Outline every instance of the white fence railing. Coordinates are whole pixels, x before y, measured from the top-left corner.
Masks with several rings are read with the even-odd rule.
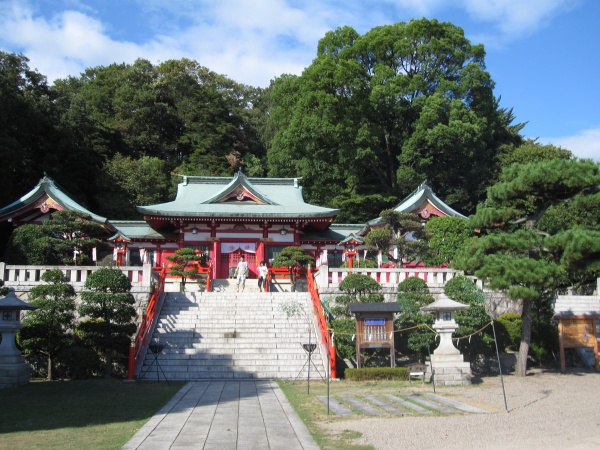
[[[5,285],[14,287],[23,286],[33,286],[42,282],[41,278],[43,274],[49,270],[58,269],[62,271],[67,277],[70,283],[75,287],[83,286],[91,273],[101,268],[101,266],[53,266],[19,265],[10,265],[0,262],[0,278],[4,281]],[[151,286],[152,280],[152,268],[148,263],[143,266],[118,267],[128,278],[133,286],[146,287]]]
[[[443,268],[358,268],[354,269],[344,268],[329,268],[325,265],[322,265],[317,273],[318,285],[320,289],[335,288],[351,273],[365,275],[370,277],[380,283],[382,287],[392,286],[396,286],[401,282],[410,277],[418,277],[422,279],[430,286],[442,286],[455,276],[462,273],[453,269]]]

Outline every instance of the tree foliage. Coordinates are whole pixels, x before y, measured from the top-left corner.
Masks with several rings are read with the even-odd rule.
[[[469,241],[455,262],[455,266],[473,273],[488,284],[492,289],[503,290],[511,299],[522,301],[522,335],[517,367],[517,374],[524,377],[532,332],[532,312],[534,308],[543,309],[543,305],[550,297],[550,293],[558,287],[582,278],[597,277],[599,272],[600,247],[598,232],[581,225],[551,234],[539,227],[545,215],[555,205],[570,203],[583,205],[596,203],[600,184],[600,165],[590,160],[572,160],[556,158],[526,164],[514,164],[503,169],[499,182],[488,189],[488,197],[469,221],[470,226],[483,230],[485,234]]]
[[[79,314],[86,319],[79,323],[76,330],[82,339],[104,357],[105,363],[105,376],[110,378],[112,371],[112,365],[114,357],[124,362],[127,356],[131,337],[136,330],[136,325],[132,322],[136,315],[134,305],[135,301],[131,292],[131,283],[128,279],[119,269],[109,268],[101,268],[89,275],[84,286],[84,290],[81,294],[82,303],[78,310]]]
[[[455,319],[458,325],[458,328],[455,333],[455,337],[468,337],[465,339],[459,339],[456,346],[461,352],[469,357],[471,361],[477,354],[491,355],[495,353],[495,349],[493,331],[491,327],[486,327],[490,322],[491,319],[486,310],[485,305],[485,297],[482,291],[470,280],[464,276],[458,275],[453,278],[444,285],[444,292],[450,299],[469,306],[467,310],[460,310],[455,312]]]
[[[368,303],[379,303],[384,301],[383,295],[377,293],[381,290],[381,285],[375,280],[369,276],[361,274],[350,273],[340,284],[339,289],[354,299],[354,301]]]
[[[428,240],[430,236],[428,232],[423,226],[421,220],[417,214],[400,212],[390,209],[381,212],[381,218],[382,222],[392,229],[393,237],[390,242],[397,249],[398,257],[397,264],[401,267],[403,263],[418,262],[425,260],[428,254]]]
[[[444,192],[447,202],[464,210],[472,210],[497,170],[496,156],[502,145],[520,142],[520,137],[510,129],[511,114],[499,108],[493,94],[494,82],[485,70],[483,46],[471,44],[465,37],[462,29],[449,23],[423,19],[376,27],[361,36],[353,28],[345,27],[328,32],[319,42],[317,56],[300,76],[283,75],[272,84],[272,117],[277,127],[268,156],[270,171],[274,176],[302,176],[308,199],[317,204],[334,205],[349,197],[363,199],[361,211],[374,217],[382,206],[376,202],[369,202],[369,196],[376,194],[399,198],[411,192],[416,185],[427,179],[437,191]]]
[[[272,265],[277,268],[282,267],[287,267],[291,277],[292,288],[295,289],[296,282],[299,269],[307,267],[310,264],[314,264],[314,258],[306,253],[301,247],[291,246],[287,246],[272,260]]]
[[[167,256],[166,259],[172,263],[169,267],[169,275],[177,277],[181,277],[181,284],[182,292],[185,291],[185,287],[186,279],[195,275],[198,273],[198,267],[196,262],[200,260],[200,256],[196,254],[194,250],[190,248],[183,248],[178,250],[172,255]]]
[[[465,242],[473,233],[465,219],[460,217],[444,216],[446,217],[433,217],[426,223],[425,230],[429,237],[427,244],[429,249],[425,261],[429,265],[438,265],[448,264],[452,262],[458,250],[463,246]]]
[[[53,212],[51,218],[40,225],[28,224],[18,227],[13,233],[8,243],[5,257],[7,262],[15,264],[40,264],[85,265],[90,262],[92,249],[102,244],[100,237],[106,236],[106,232],[102,225],[96,222],[87,214],[66,210]]]
[[[29,293],[29,303],[38,308],[27,313],[23,321],[23,328],[19,331],[18,341],[26,354],[43,354],[47,359],[47,380],[53,380],[55,360],[59,353],[72,345],[73,339],[72,332],[75,320],[75,300],[76,294],[74,288],[68,283],[68,279],[58,268],[43,273],[41,279],[46,283],[33,287]]]
[[[432,303],[434,300],[425,281],[417,277],[409,277],[399,283],[397,291],[397,300],[401,309],[401,313],[396,322],[397,329],[401,330],[408,329],[403,334],[408,336],[406,340],[406,346],[417,353],[419,357],[434,346],[435,338],[435,333],[429,330],[434,320],[433,314],[427,313],[422,313],[419,309]]]

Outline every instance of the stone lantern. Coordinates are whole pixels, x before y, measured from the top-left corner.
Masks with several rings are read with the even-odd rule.
[[[455,311],[468,309],[470,306],[451,300],[442,293],[438,300],[422,308],[421,311],[434,313],[436,317],[433,327],[440,337],[440,343],[431,356],[431,364],[428,368],[426,376],[431,379],[431,366],[433,366],[433,370],[435,375],[434,382],[440,385],[470,385],[472,375],[469,362],[465,362],[463,356],[460,352],[454,345],[452,341],[452,334],[458,327],[454,317]]]
[[[37,308],[17,298],[12,287],[4,298],[0,299],[0,331],[1,335],[0,350],[0,388],[13,387],[28,384],[30,377],[30,366],[25,360],[20,351],[16,346],[15,337],[17,333],[22,327],[20,320],[20,314],[22,310],[33,310]]]

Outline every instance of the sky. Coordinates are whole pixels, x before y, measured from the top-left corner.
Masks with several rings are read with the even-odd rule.
[[[87,68],[125,62],[130,63],[143,57],[155,64],[171,59],[189,58],[217,73],[223,74],[238,82],[261,87],[267,87],[271,80],[285,73],[298,74],[315,59],[318,41],[330,30],[349,25],[362,35],[376,26],[425,18],[450,22],[462,28],[472,44],[484,44],[486,51],[486,67],[496,84],[494,92],[503,108],[512,109],[516,123],[527,123],[521,134],[544,144],[553,144],[570,150],[578,157],[600,159],[600,1],[595,0],[57,0],[0,0],[0,51],[22,53],[30,59],[29,66],[47,76],[50,83],[59,78],[77,76]]]

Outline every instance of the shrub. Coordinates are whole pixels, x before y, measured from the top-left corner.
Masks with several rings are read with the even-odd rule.
[[[375,368],[345,369],[345,379],[352,381],[386,380],[408,380],[408,369],[405,367],[398,367],[394,368],[388,367],[379,367]]]
[[[355,319],[346,318],[339,318],[331,321],[330,326],[335,334],[334,339],[336,347],[336,353],[339,358],[344,359],[355,359],[356,345],[354,341],[352,341],[352,336],[356,331]]]
[[[521,339],[522,319],[520,314],[516,313],[508,313],[500,315],[496,320],[496,329],[499,348],[503,350],[509,349],[515,351],[519,349]]]
[[[84,379],[101,374],[103,370],[103,366],[96,352],[89,348],[78,346],[73,346],[60,352],[57,359],[57,370],[60,374],[62,378],[79,379]]]
[[[469,279],[462,275],[458,275],[446,283],[444,287],[445,294],[451,299],[458,302],[469,305],[468,309],[455,312],[455,320],[459,326],[454,337],[471,336],[467,339],[462,339],[458,341],[457,348],[472,361],[479,353],[488,356],[495,354],[495,348],[492,327],[487,327],[481,332],[477,333],[477,331],[485,327],[490,322],[490,318],[486,311],[484,306],[485,298],[483,292]]]
[[[417,277],[410,277],[398,284],[398,290],[397,299],[402,311],[396,323],[397,329],[402,329],[419,327],[405,332],[407,336],[405,345],[411,350],[415,351],[421,360],[421,354],[427,352],[427,348],[435,342],[435,334],[427,329],[426,325],[432,326],[434,319],[433,314],[423,314],[419,309],[433,302],[434,300],[425,281]],[[396,348],[402,348],[403,344],[401,341]],[[396,332],[396,336],[400,339],[400,334]]]
[[[375,261],[371,259],[365,259],[363,258],[359,261],[355,259],[354,258],[353,264],[353,268],[377,268],[379,264]],[[349,262],[347,259],[340,267],[343,268],[348,268]]]

